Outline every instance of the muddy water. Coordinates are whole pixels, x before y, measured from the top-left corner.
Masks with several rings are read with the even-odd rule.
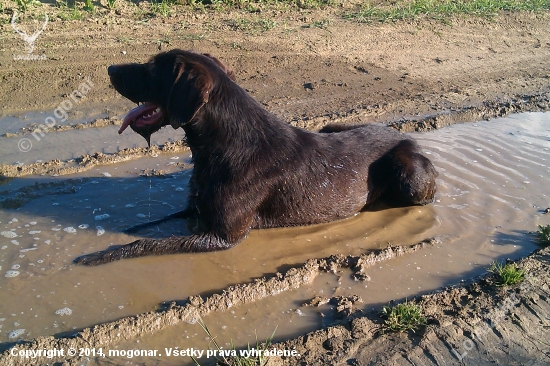
[[[77,255],[136,239],[121,233],[123,229],[138,223],[156,219],[184,207],[189,170],[188,157],[164,155],[96,169],[76,175],[59,178],[20,178],[3,185],[2,190],[14,189],[40,182],[51,184],[32,187],[33,198],[18,209],[0,211],[0,325],[0,342],[66,332],[153,309],[163,301],[182,300],[191,295],[208,295],[229,285],[249,281],[253,278],[284,270],[309,258],[324,257],[335,253],[355,254],[392,244],[410,244],[427,237],[438,236],[441,241],[437,246],[386,262],[368,272],[372,280],[364,283],[353,282],[347,273],[320,277],[313,286],[270,298],[228,314],[215,314],[205,319],[216,336],[240,344],[255,340],[249,336],[257,328],[259,339],[266,338],[277,325],[277,335],[284,338],[321,326],[329,313],[326,309],[303,309],[298,304],[318,293],[331,297],[358,293],[368,307],[424,292],[482,273],[492,261],[520,257],[535,249],[530,232],[550,220],[541,213],[550,203],[546,182],[549,175],[550,114],[534,113],[486,122],[457,125],[438,131],[415,135],[439,171],[437,200],[433,205],[366,212],[341,222],[303,228],[279,229],[253,232],[245,241],[230,251],[206,254],[179,255],[123,261],[93,268],[73,266],[70,261]],[[117,346],[121,348],[207,347],[208,343],[197,325],[182,324],[160,334]],[[140,236],[158,237],[186,233],[186,223],[173,220],[141,232]],[[163,169],[168,173],[161,177],[139,176],[141,170]],[[62,139],[66,131],[47,136]],[[31,150],[26,158],[38,160]],[[110,141],[119,141],[120,136],[113,136]],[[182,359],[171,359],[173,363],[181,363]],[[59,154],[71,153],[61,148]]]
[[[119,136],[117,132],[120,126],[110,126],[102,128],[93,128],[81,130],[77,129],[60,132],[50,132],[46,129],[41,130],[35,129],[35,133],[10,138],[0,137],[0,148],[1,164],[30,164],[38,161],[45,162],[56,159],[64,161],[77,158],[84,155],[99,152],[106,154],[111,154],[126,148],[141,147],[147,146],[145,140],[139,135],[129,129]],[[0,119],[0,136],[8,132],[17,132],[21,126],[44,124],[41,114],[30,114],[24,118],[8,117]],[[181,130],[176,131],[170,127],[162,129],[151,138],[152,144],[162,144],[168,141],[180,140],[184,135]],[[75,124],[85,122],[76,120]]]
[[[153,309],[159,302],[186,298],[191,295],[206,293],[262,276],[318,256],[323,257],[335,253],[360,253],[365,246],[401,240],[401,233],[421,237],[423,231],[434,225],[433,210],[429,208],[411,208],[395,209],[374,213],[364,213],[343,222],[299,229],[266,230],[251,233],[248,239],[230,251],[211,254],[178,255],[125,261],[94,268],[73,266],[70,261],[79,254],[102,249],[110,245],[129,242],[136,239],[119,233],[124,228],[183,209],[185,204],[185,183],[189,178],[189,170],[174,173],[170,178],[127,176],[137,165],[129,163],[94,172],[99,175],[107,173],[110,177],[83,178],[73,182],[74,193],[42,196],[31,201],[18,210],[0,212],[2,225],[2,271],[16,270],[20,275],[0,279],[3,288],[2,315],[10,315],[4,324],[12,324],[27,331],[29,337],[82,327]],[[186,233],[185,221],[174,220],[160,226],[146,230],[140,235],[154,237]],[[151,168],[170,167],[170,158],[163,157],[146,163]],[[71,316],[61,316],[55,312],[66,307],[72,310]]]

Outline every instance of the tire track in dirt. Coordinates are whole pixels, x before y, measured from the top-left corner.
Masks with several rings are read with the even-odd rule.
[[[135,19],[134,9],[120,9],[121,16],[106,14],[103,19],[91,19],[81,22],[52,22],[50,31],[41,36],[48,60],[31,64],[10,59],[11,54],[21,48],[21,41],[9,25],[3,25],[7,35],[2,46],[7,52],[0,57],[0,78],[4,81],[0,96],[5,102],[0,112],[4,115],[31,110],[49,110],[60,102],[60,95],[71,90],[79,75],[90,76],[96,85],[83,109],[108,111],[111,116],[122,114],[128,104],[109,87],[106,66],[115,63],[143,61],[160,50],[177,47],[213,53],[235,69],[238,82],[272,111],[286,120],[312,127],[328,122],[339,122],[338,115],[354,115],[353,109],[361,112],[345,122],[358,123],[370,121],[387,122],[415,116],[436,116],[440,121],[445,113],[483,107],[483,103],[513,102],[515,98],[532,97],[549,87],[547,50],[550,45],[550,37],[546,29],[548,14],[506,14],[491,22],[478,19],[452,19],[452,26],[426,21],[403,23],[397,25],[379,24],[365,25],[342,20],[338,12],[330,9],[310,11],[304,16],[288,11],[262,14],[262,17],[280,19],[286,26],[260,32],[227,26],[234,19],[255,23],[255,15],[238,13],[175,14],[167,19],[152,18],[144,25]],[[325,29],[311,26],[318,19],[331,19]],[[304,119],[323,119],[310,125]],[[547,110],[544,104],[538,110]]]
[[[462,365],[466,364],[485,365],[501,364],[547,365],[550,361],[550,321],[547,316],[550,312],[550,289],[548,285],[550,278],[550,248],[545,248],[518,262],[518,267],[527,271],[527,279],[515,286],[503,288],[495,287],[493,275],[489,274],[467,285],[445,289],[437,293],[418,297],[413,301],[422,306],[428,319],[428,325],[415,334],[380,332],[382,321],[377,312],[356,310],[355,314],[341,321],[339,325],[326,328],[273,346],[279,349],[296,349],[300,357],[270,359],[269,365],[370,365],[374,364],[387,365]]]
[[[149,148],[127,148],[112,154],[106,154],[98,152],[94,154],[88,154],[75,159],[71,159],[67,161],[54,160],[46,162],[40,162],[31,164],[15,165],[0,164],[0,176],[11,178],[32,175],[48,175],[53,176],[68,175],[86,171],[96,166],[114,164],[137,159],[148,155],[152,155],[160,153],[173,153],[186,151],[190,150],[183,139],[175,142],[168,142],[162,145]]]
[[[374,251],[358,256],[333,255],[327,258],[309,260],[300,267],[290,269],[284,274],[278,273],[273,277],[255,279],[252,283],[235,285],[225,289],[220,293],[212,295],[204,299],[200,296],[191,296],[183,306],[173,303],[166,309],[129,317],[113,322],[97,325],[92,328],[85,329],[70,336],[60,337],[39,337],[30,342],[4,343],[1,346],[4,351],[0,358],[0,366],[29,365],[29,359],[13,357],[10,353],[14,346],[18,352],[27,350],[50,349],[68,349],[93,348],[97,349],[135,338],[141,335],[156,333],[167,327],[183,322],[195,323],[198,319],[212,312],[222,312],[231,308],[254,302],[264,298],[276,295],[311,283],[320,272],[335,272],[342,268],[351,268],[357,275],[361,276],[365,274],[365,270],[375,264],[418,251],[426,247],[440,242],[436,239],[428,239],[422,242],[408,247],[396,246]],[[78,365],[83,357],[38,357],[32,360],[35,364],[57,362],[63,362],[67,365]]]

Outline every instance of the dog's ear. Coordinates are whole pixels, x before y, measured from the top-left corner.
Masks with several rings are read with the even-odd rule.
[[[203,54],[203,55],[211,58],[226,74],[230,79],[234,81],[236,80],[235,75],[232,69],[226,65],[217,58],[207,53]]]
[[[174,128],[178,128],[192,120],[200,109],[208,102],[214,83],[213,77],[205,65],[195,62],[188,62],[182,58],[175,63],[173,72],[176,76],[170,93],[168,105],[168,111],[170,115],[170,122]]]

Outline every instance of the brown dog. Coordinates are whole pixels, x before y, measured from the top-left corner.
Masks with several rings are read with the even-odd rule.
[[[115,89],[133,102],[143,103],[128,114],[119,133],[129,126],[148,140],[150,135],[165,125],[183,129],[193,155],[194,168],[190,184],[191,193],[188,208],[169,217],[192,217],[200,220],[203,231],[190,236],[161,239],[141,239],[129,244],[82,256],[74,260],[78,264],[94,265],[125,258],[176,253],[213,251],[231,248],[242,240],[253,229],[316,224],[350,217],[380,198],[400,206],[432,203],[436,188],[435,179],[437,174],[431,162],[424,156],[414,140],[387,127],[373,124],[348,128],[327,126],[318,134],[290,126],[269,113],[245,91],[235,83],[232,71],[214,57],[181,50],[173,50],[156,56],[146,64],[110,65],[108,72]]]

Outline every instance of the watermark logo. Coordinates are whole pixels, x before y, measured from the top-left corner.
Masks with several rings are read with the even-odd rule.
[[[17,12],[15,11],[12,17],[11,22],[12,27],[23,39],[27,43],[26,48],[27,55],[14,55],[14,60],[44,60],[46,59],[45,55],[32,55],[34,48],[34,43],[38,37],[45,29],[49,19],[47,14],[45,14],[45,20],[41,28],[35,32],[30,36],[25,32],[18,28],[16,24]]]
[[[68,112],[73,109],[74,105],[79,103],[88,93],[94,85],[89,76],[73,91],[69,94],[67,99],[63,100],[54,111],[52,116],[46,117],[43,124],[38,125],[31,134],[36,141],[40,141],[45,135],[51,129],[56,125],[58,121],[63,122],[68,119]],[[18,143],[18,147],[21,152],[29,152],[32,148],[32,141],[28,138],[22,138]]]
[[[450,347],[455,357],[462,363],[463,363],[469,352],[476,347],[475,341],[478,341],[480,345],[484,345],[483,336],[491,332],[521,301],[521,299],[517,297],[515,293],[513,293],[498,304],[498,308],[491,311],[488,315],[488,322],[483,322],[475,326],[470,336],[462,342],[464,353],[462,349],[456,350],[452,345],[448,344]],[[521,293],[528,293],[534,287],[537,285],[532,277],[527,277],[525,281],[519,287]]]

